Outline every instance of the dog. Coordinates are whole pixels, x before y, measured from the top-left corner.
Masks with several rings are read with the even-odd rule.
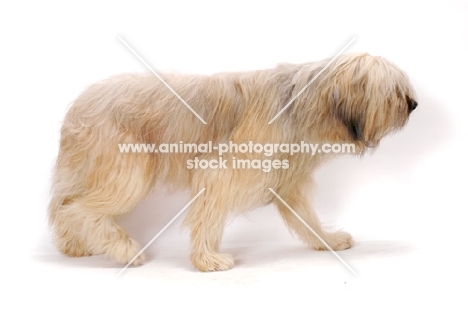
[[[104,254],[121,264],[143,264],[143,253],[133,261],[141,248],[115,220],[116,216],[130,212],[151,190],[163,184],[176,189],[191,189],[192,197],[199,195],[190,206],[183,225],[190,230],[191,262],[200,271],[230,270],[234,264],[233,256],[219,252],[224,226],[229,217],[269,204],[276,205],[288,228],[313,250],[344,250],[354,245],[351,235],[343,231],[325,232],[313,210],[309,193],[314,184],[313,173],[321,164],[335,156],[331,153],[303,154],[278,153],[271,157],[257,153],[229,153],[223,156],[245,160],[261,160],[275,158],[288,166],[266,172],[250,168],[187,169],[187,161],[218,159],[215,153],[124,153],[117,146],[124,143],[157,144],[187,142],[198,144],[233,142],[239,144],[251,141],[262,144],[272,143],[281,144],[304,141],[322,144],[352,143],[357,154],[376,148],[383,137],[404,127],[417,104],[415,93],[406,74],[395,65],[384,58],[363,53],[354,53],[305,64],[282,64],[270,69],[249,72],[221,73],[208,76],[198,75],[163,74],[161,78],[149,73],[117,75],[88,87],[70,106],[61,128],[60,147],[54,170],[50,203],[48,212],[56,246],[62,253],[72,256],[82,256]],[[314,230],[309,230],[291,211],[288,206]],[[193,112],[181,102],[180,97],[191,106]],[[180,99],[167,86],[171,86]]]

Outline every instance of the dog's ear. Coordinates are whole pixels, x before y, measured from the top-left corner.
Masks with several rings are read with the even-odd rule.
[[[364,118],[357,116],[358,117],[352,116],[348,116],[342,115],[341,120],[347,129],[350,135],[354,141],[359,141],[364,142],[365,140],[363,134],[363,120]]]
[[[366,140],[364,136],[365,116],[365,112],[354,107],[353,103],[346,102],[346,99],[341,97],[338,88],[335,86],[332,93],[331,100],[330,98],[331,104],[332,114],[346,129],[353,141],[365,142]]]

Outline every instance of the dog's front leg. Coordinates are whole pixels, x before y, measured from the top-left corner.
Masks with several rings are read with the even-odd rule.
[[[313,210],[310,197],[306,192],[311,190],[306,183],[293,185],[291,184],[278,190],[278,197],[275,199],[277,207],[281,215],[289,229],[298,235],[298,237],[310,247],[317,250],[329,250],[328,246],[334,250],[343,250],[349,248],[354,244],[350,234],[342,231],[330,232],[324,231],[318,218]],[[291,212],[290,207],[296,214]],[[302,222],[303,220],[307,226]]]
[[[192,191],[195,194],[205,187],[206,189],[193,203],[184,222],[184,224],[190,228],[191,252],[191,262],[199,271],[219,271],[231,269],[234,265],[234,261],[231,255],[218,253],[220,243],[223,233],[226,219],[231,207],[232,196],[220,180],[221,173],[214,171],[206,171],[194,176]],[[215,175],[217,175],[217,178],[209,178]]]

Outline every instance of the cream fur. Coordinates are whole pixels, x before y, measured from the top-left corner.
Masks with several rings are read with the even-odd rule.
[[[328,143],[354,142],[359,153],[376,146],[385,135],[404,126],[410,114],[409,101],[414,103],[415,96],[407,76],[394,65],[382,58],[363,54],[350,54],[339,57],[271,125],[267,124],[330,60],[298,65],[280,65],[275,68],[251,72],[217,74],[210,76],[162,74],[163,79],[208,123],[203,125],[153,74],[127,74],[115,76],[91,86],[78,97],[68,111],[61,130],[60,149],[53,178],[52,199],[49,208],[50,222],[54,231],[56,244],[60,251],[71,256],[105,254],[121,263],[128,263],[141,249],[114,220],[115,216],[128,212],[160,182],[181,190],[190,186],[193,196],[206,187],[205,192],[192,203],[184,223],[190,230],[192,264],[201,271],[227,270],[233,266],[233,257],[218,252],[225,223],[230,214],[236,214],[270,203],[275,203],[289,228],[312,249],[325,249],[315,236],[296,219],[282,203],[278,201],[267,188],[272,188],[335,250],[347,249],[352,245],[352,237],[344,232],[329,233],[324,231],[312,209],[307,194],[313,184],[312,172],[331,155],[274,155],[279,159],[288,159],[290,168],[267,173],[257,170],[186,170],[186,161],[196,156],[200,158],[217,158],[217,154],[124,154],[119,152],[118,143],[205,143],[211,140],[214,144],[229,141],[240,143],[250,141],[261,143],[291,143],[301,141]],[[257,154],[240,154],[238,158],[265,158]],[[143,263],[142,255],[134,264]]]

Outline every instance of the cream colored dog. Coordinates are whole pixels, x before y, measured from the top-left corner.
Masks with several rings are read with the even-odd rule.
[[[153,74],[129,74],[116,76],[91,86],[77,98],[67,113],[61,132],[60,149],[55,169],[49,214],[59,251],[72,256],[104,254],[121,263],[129,263],[141,248],[114,220],[115,216],[129,212],[160,182],[178,189],[190,187],[193,196],[206,189],[191,205],[184,223],[190,230],[192,264],[201,271],[229,270],[234,264],[232,255],[218,253],[226,218],[274,202],[288,227],[311,248],[321,250],[326,248],[269,189],[273,189],[334,250],[348,249],[353,244],[351,236],[344,232],[324,232],[308,200],[313,171],[332,154],[274,154],[272,158],[288,162],[288,168],[274,169],[269,172],[252,169],[187,169],[187,161],[196,157],[200,159],[217,159],[219,154],[201,154],[121,153],[117,145],[124,143],[149,143],[154,144],[186,142],[200,144],[211,141],[215,144],[231,141],[238,144],[252,141],[259,143],[295,143],[301,141],[320,143],[355,143],[357,153],[376,147],[385,135],[404,126],[412,110],[416,109],[415,95],[406,74],[383,58],[361,53],[337,57],[324,72],[317,76],[330,60],[298,65],[281,65],[272,69],[241,73],[225,73],[208,76],[184,75],[163,75],[164,80],[208,123],[204,124]],[[246,160],[270,158],[262,154],[246,153],[224,155]],[[295,99],[274,122],[269,123],[294,97]],[[141,254],[133,263],[140,264],[144,260]],[[298,96],[313,77],[317,79]]]

